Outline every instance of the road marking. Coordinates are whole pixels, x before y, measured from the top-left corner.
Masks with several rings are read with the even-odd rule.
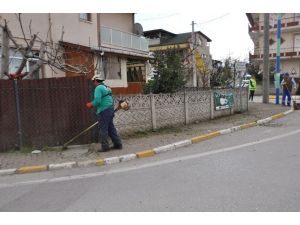
[[[194,159],[207,156],[231,151],[251,146],[272,141],[290,136],[300,133],[300,129],[294,131],[279,135],[261,140],[247,143],[240,145],[233,146],[219,149],[213,150],[207,152],[184,156],[153,162],[147,163],[142,165],[123,168],[100,172],[91,173],[79,175],[63,176],[63,177],[44,179],[32,180],[23,182],[19,182],[7,184],[0,184],[0,188],[16,187],[21,186],[34,184],[62,182],[67,181],[82,179],[90,178],[94,177],[107,175],[121,173],[126,172],[158,166],[172,163],[187,160]]]

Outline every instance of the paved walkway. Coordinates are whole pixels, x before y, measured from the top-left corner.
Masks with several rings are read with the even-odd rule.
[[[44,165],[61,163],[75,161],[77,162],[124,155],[157,147],[166,145],[195,137],[196,136],[218,130],[229,128],[259,120],[289,110],[290,108],[279,105],[257,103],[260,101],[259,97],[255,97],[255,101],[249,103],[249,111],[241,114],[237,114],[204,122],[196,123],[186,126],[182,126],[178,128],[171,128],[155,132],[147,132],[142,135],[137,135],[129,137],[123,137],[124,149],[98,153],[96,149],[100,147],[99,144],[94,144],[82,146],[71,146],[66,150],[62,150],[61,148],[41,152],[37,154],[16,152],[10,153],[0,153],[0,170],[24,167],[25,166]]]

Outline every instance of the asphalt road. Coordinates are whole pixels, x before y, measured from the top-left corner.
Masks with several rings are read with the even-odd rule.
[[[140,159],[103,167],[78,168],[74,169],[23,175],[16,175],[0,177],[0,211],[135,211],[181,211],[195,211],[199,212],[208,211],[220,212],[225,211],[263,211],[300,211],[300,155],[299,151],[300,123],[300,111],[295,112],[283,118],[273,121],[268,125],[250,128],[193,145],[174,151],[163,153],[150,158]]]

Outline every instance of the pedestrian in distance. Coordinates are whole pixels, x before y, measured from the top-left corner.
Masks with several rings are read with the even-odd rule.
[[[253,101],[254,94],[256,90],[256,80],[254,75],[252,75],[250,80],[249,83],[249,88],[250,92],[249,97],[249,102],[250,100]]]
[[[291,97],[293,86],[295,90],[296,88],[296,83],[294,79],[289,76],[289,73],[285,73],[281,82],[282,92],[283,90],[282,101],[282,105],[285,106],[286,100],[287,97],[287,106],[290,106],[291,104]]]
[[[94,97],[93,101],[86,103],[87,108],[95,108],[96,110],[98,120],[99,124],[101,143],[102,149],[98,151],[104,152],[110,150],[109,141],[109,136],[113,143],[112,149],[116,149],[121,150],[122,148],[122,143],[121,139],[118,134],[113,122],[114,114],[112,92],[110,88],[104,84],[105,79],[100,75],[95,75],[92,79],[95,86]]]

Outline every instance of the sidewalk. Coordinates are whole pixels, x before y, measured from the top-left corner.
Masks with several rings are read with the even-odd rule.
[[[98,153],[95,149],[99,147],[99,144],[95,144],[83,146],[71,146],[66,150],[59,149],[47,151],[43,151],[37,154],[16,152],[10,153],[0,153],[0,170],[24,167],[26,166],[45,165],[63,163],[75,161],[78,162],[118,156],[129,154],[162,146],[192,138],[199,135],[248,123],[252,122],[272,116],[272,115],[284,112],[290,109],[289,107],[282,107],[281,105],[269,104],[265,104],[254,102],[249,102],[249,111],[241,114],[237,114],[204,122],[196,123],[186,126],[182,126],[175,128],[164,129],[156,132],[144,132],[144,133],[129,137],[122,137],[124,146],[123,150],[115,150],[108,152],[104,152]]]

